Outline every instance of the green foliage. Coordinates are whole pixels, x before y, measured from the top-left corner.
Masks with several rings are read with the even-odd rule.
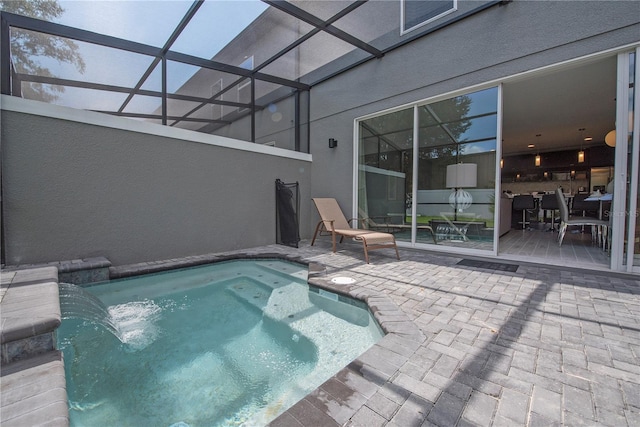
[[[39,58],[44,57],[50,58],[59,62],[72,63],[79,72],[83,73],[85,69],[85,63],[78,50],[78,45],[72,40],[20,29],[12,29],[11,36],[11,58],[15,72],[39,76],[54,77],[51,71],[40,63]],[[0,0],[0,10],[46,21],[51,21],[63,14],[64,10],[56,0]],[[64,92],[64,87],[53,85],[43,85],[39,83],[22,84],[22,97],[50,102],[57,99],[59,93]]]

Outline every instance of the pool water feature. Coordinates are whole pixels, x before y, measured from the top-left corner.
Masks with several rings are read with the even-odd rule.
[[[91,319],[64,318],[58,333],[59,347],[64,353],[71,426],[120,425],[153,426],[255,426],[264,425],[316,388],[381,338],[382,333],[363,303],[306,285],[307,270],[305,266],[279,260],[255,260],[251,261],[234,261],[110,282],[85,288],[104,303],[119,334],[120,338]]]

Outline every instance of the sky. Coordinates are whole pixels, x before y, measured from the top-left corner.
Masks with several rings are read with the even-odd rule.
[[[59,3],[66,11],[58,22],[63,24],[121,38],[159,47],[164,44],[193,2],[186,0],[60,0]],[[210,58],[267,8],[266,4],[257,0],[206,0],[185,31],[171,49],[211,59]],[[202,37],[204,30],[207,34],[206,43],[194,36]]]
[[[158,47],[163,46],[193,2],[185,0],[58,0],[65,11],[56,22],[73,27]],[[257,0],[206,0],[182,34],[170,49],[175,51],[210,59],[267,8],[266,4]],[[85,74],[80,74],[74,67],[67,64],[49,64],[52,71],[60,77],[113,85],[134,86],[151,62],[152,58],[121,52],[84,43],[77,43],[86,65]],[[121,95],[113,94],[102,97],[78,97],[78,90],[68,89],[57,103],[77,108],[92,109],[112,109],[114,104],[125,98]],[[173,65],[173,69],[180,71],[171,73],[168,83],[169,91],[175,91],[196,71],[195,67]],[[160,89],[160,74],[155,72],[145,87],[156,90]],[[153,105],[160,102],[156,100],[150,100]]]

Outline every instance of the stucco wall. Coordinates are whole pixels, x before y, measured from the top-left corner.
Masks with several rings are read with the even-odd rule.
[[[516,1],[503,6],[495,6],[388,53],[383,58],[369,61],[358,67],[313,87],[311,91],[311,152],[314,157],[312,192],[313,197],[328,196],[337,197],[344,210],[350,211],[352,203],[354,120],[359,117],[487,82],[509,77],[538,68],[623,46],[640,41],[640,3],[628,1],[568,1],[552,2]],[[328,149],[326,140],[331,137],[339,140],[338,148]]]
[[[310,155],[287,156],[284,151],[260,146],[261,153],[215,145],[215,141],[235,142],[219,137],[198,134],[200,140],[210,139],[214,144],[20,112],[2,110],[2,123],[4,232],[7,264],[37,263],[97,256],[104,256],[118,265],[236,249],[275,243],[275,179],[279,178],[286,182],[300,182],[303,201],[310,198]],[[301,203],[301,232],[309,229],[309,203]],[[130,120],[108,117],[110,123],[124,123],[131,124]],[[11,99],[28,106],[40,104],[29,101]],[[192,133],[176,129],[174,133],[187,135]],[[144,129],[166,128],[152,124]],[[103,115],[81,112],[94,118]],[[256,145],[239,141],[240,146]],[[54,110],[61,107],[45,106]]]

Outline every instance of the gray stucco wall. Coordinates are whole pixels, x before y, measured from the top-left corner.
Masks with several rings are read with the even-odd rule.
[[[310,161],[245,151],[162,136],[2,110],[3,188],[4,227],[7,264],[37,263],[100,256],[106,256],[114,265],[118,265],[244,248],[275,243],[275,179],[279,178],[286,182],[300,182],[303,201],[310,198]],[[301,203],[301,232],[309,229],[309,203]]]
[[[359,117],[498,79],[502,79],[523,72],[615,48],[640,41],[640,3],[636,1],[559,1],[553,2],[515,1],[504,6],[495,6],[388,53],[381,59],[373,60],[311,88],[311,152],[315,158],[312,180],[312,197],[327,196],[336,197],[345,211],[351,211],[353,171],[354,120]],[[326,140],[331,137],[340,141],[338,147],[329,150]]]

